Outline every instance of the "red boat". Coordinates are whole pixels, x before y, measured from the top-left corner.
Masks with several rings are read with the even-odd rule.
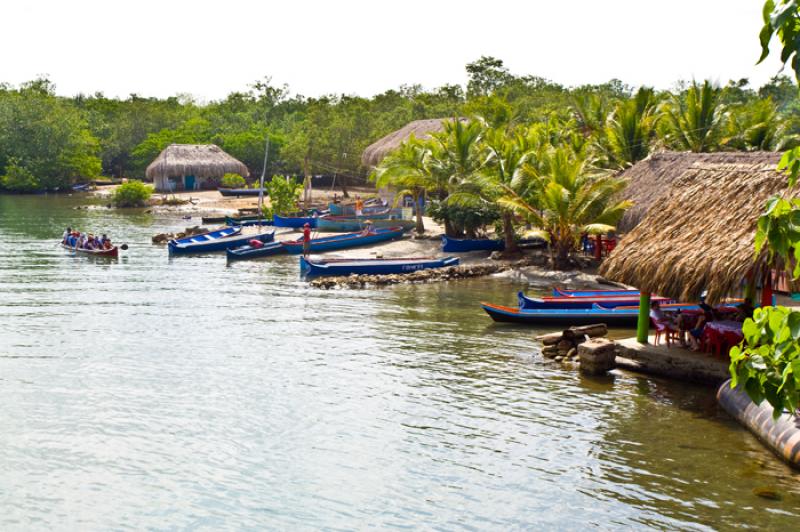
[[[73,247],[62,243],[62,247],[67,250],[85,254],[87,255],[94,256],[117,258],[119,253],[119,250],[117,246],[115,246],[109,249],[92,250],[80,248]]]

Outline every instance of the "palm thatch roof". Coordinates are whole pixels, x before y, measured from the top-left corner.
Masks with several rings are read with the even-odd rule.
[[[220,177],[227,173],[234,173],[245,177],[249,175],[249,171],[246,165],[228,154],[214,144],[201,145],[197,144],[171,144],[162,151],[159,155],[146,169],[146,177],[153,180],[171,177],[194,176],[201,179],[215,177]]]
[[[621,199],[628,199],[634,201],[634,206],[627,211],[617,226],[619,232],[627,232],[634,228],[654,206],[659,205],[669,191],[672,184],[688,169],[698,163],[717,164],[715,163],[744,164],[761,161],[765,157],[779,157],[779,155],[766,152],[736,152],[714,153],[662,152],[652,155],[622,172],[619,176],[628,180],[628,185],[621,195]]]
[[[391,133],[378,140],[367,147],[362,154],[361,160],[363,165],[368,168],[377,166],[388,153],[399,147],[402,143],[410,138],[412,134],[417,138],[427,138],[432,134],[443,130],[443,123],[447,120],[452,120],[452,118],[438,118],[434,119],[428,119],[416,120],[409,123],[402,128]]]
[[[690,161],[673,162],[687,167],[682,174],[673,180],[672,186],[648,212],[637,227],[627,234],[601,268],[601,273],[611,280],[638,287],[642,290],[685,301],[696,300],[704,290],[708,290],[707,299],[714,303],[728,295],[740,292],[742,282],[754,267],[754,238],[757,222],[768,199],[787,190],[787,178],[775,170],[781,154],[763,153],[726,153],[707,158],[697,157],[691,154],[677,154]],[[763,268],[766,256],[763,252],[758,264]]]

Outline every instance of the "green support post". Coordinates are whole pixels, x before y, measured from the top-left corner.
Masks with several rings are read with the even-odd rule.
[[[642,292],[640,295],[640,299],[638,320],[637,329],[637,341],[643,344],[647,344],[648,340],[650,316],[650,301],[651,297],[649,293]]]

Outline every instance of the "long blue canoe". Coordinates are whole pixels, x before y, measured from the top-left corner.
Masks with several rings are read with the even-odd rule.
[[[235,235],[202,241],[188,242],[182,242],[173,240],[168,243],[170,254],[192,254],[221,251],[231,248],[239,247],[245,244],[250,240],[256,239],[266,243],[274,240],[274,231],[268,233],[264,233],[253,235],[245,235],[241,234],[241,227],[237,227]]]
[[[242,228],[239,226],[229,226],[224,228],[178,239],[174,239],[170,241],[176,244],[190,244],[204,242],[208,242],[237,235],[241,233]]]
[[[638,306],[639,302],[639,296],[608,296],[586,297],[553,297],[535,298],[527,296],[521,290],[518,294],[519,309],[592,309],[594,304],[599,304],[606,308],[613,308],[621,306]],[[651,301],[657,301],[661,304],[671,303],[671,300],[665,298],[655,297]]]
[[[322,232],[355,232],[363,229],[365,225],[365,221],[369,219],[375,228],[396,227],[402,227],[406,230],[413,228],[415,225],[415,221],[394,219],[376,219],[365,216],[357,218],[324,216],[317,219],[317,229]]]
[[[247,215],[245,216],[240,216],[236,217],[232,216],[228,216],[224,217],[225,224],[229,226],[243,226],[266,225],[273,225],[272,219],[267,219],[263,216],[253,215]]]
[[[427,269],[432,269],[458,265],[460,260],[455,257],[447,257],[439,259],[431,258],[362,259],[313,260],[300,257],[300,264],[301,274],[306,277],[325,276],[372,275],[404,274]]]
[[[504,322],[534,325],[583,325],[599,323],[604,323],[610,326],[635,326],[638,318],[638,309],[627,309],[623,310],[615,309],[604,310],[592,309],[520,309],[491,304],[485,302],[480,305],[495,322]]]
[[[442,251],[449,252],[489,251],[501,251],[505,249],[505,245],[503,240],[478,239],[460,239],[449,237],[443,234],[442,239]]]
[[[231,188],[218,188],[218,190],[222,196],[259,196],[259,194],[263,192],[264,197],[268,197],[268,193],[267,189],[263,189],[255,188],[251,189]]]
[[[318,253],[368,245],[391,240],[402,236],[404,231],[402,227],[394,227],[388,228],[376,229],[367,234],[359,233],[350,233],[315,239],[312,239],[310,243],[310,252],[314,253]],[[303,253],[303,241],[301,240],[287,241],[282,242],[290,254],[299,254]]]
[[[612,290],[586,290],[582,291],[562,289],[555,286],[552,290],[552,295],[556,297],[592,297],[615,296],[634,296],[639,297],[640,293],[638,290],[626,290],[622,289]]]
[[[273,224],[275,227],[296,228],[302,228],[307,223],[313,228],[317,228],[317,223],[318,217],[286,217],[275,214],[273,217]]]
[[[246,260],[286,253],[286,249],[281,242],[270,242],[261,247],[255,247],[248,245],[226,250],[226,258],[228,262],[243,260]]]

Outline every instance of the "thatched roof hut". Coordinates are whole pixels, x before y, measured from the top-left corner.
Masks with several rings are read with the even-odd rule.
[[[219,184],[220,179],[227,173],[234,173],[245,177],[250,173],[246,165],[228,154],[216,145],[210,144],[203,145],[189,144],[171,144],[161,152],[158,157],[146,168],[146,177],[153,180],[156,191],[195,190],[202,188],[216,188]]]
[[[377,166],[388,153],[397,148],[413,134],[417,138],[427,138],[432,134],[443,130],[443,122],[453,118],[437,118],[435,119],[428,119],[416,120],[409,123],[402,128],[387,135],[368,146],[362,154],[362,163],[365,167],[370,168]]]
[[[766,157],[775,157],[779,155],[763,152],[734,152],[712,153],[668,152],[660,152],[652,155],[622,172],[619,176],[628,180],[628,185],[621,195],[622,199],[631,199],[635,205],[626,212],[617,227],[620,232],[625,232],[634,228],[654,206],[658,205],[667,194],[675,180],[682,176],[686,170],[696,163],[710,163],[745,164],[762,160]]]
[[[705,158],[689,154],[671,154],[685,157],[687,161],[672,161],[687,167],[635,228],[627,234],[601,268],[601,273],[611,280],[638,287],[642,290],[685,301],[696,300],[705,289],[710,302],[715,302],[729,294],[739,294],[742,282],[754,267],[754,237],[757,221],[768,199],[787,190],[787,178],[775,170],[781,154],[779,153],[721,153]],[[758,258],[763,268],[765,254]]]

